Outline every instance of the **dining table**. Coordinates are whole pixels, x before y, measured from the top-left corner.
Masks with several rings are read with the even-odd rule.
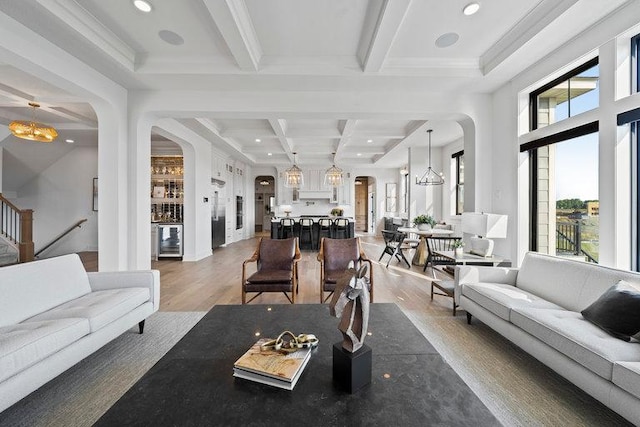
[[[428,254],[426,239],[429,237],[448,236],[453,234],[454,230],[446,229],[434,228],[427,230],[421,230],[415,227],[398,227],[397,231],[399,231],[408,234],[414,234],[419,236],[419,241],[412,259],[412,264],[418,266],[424,266],[427,260]]]

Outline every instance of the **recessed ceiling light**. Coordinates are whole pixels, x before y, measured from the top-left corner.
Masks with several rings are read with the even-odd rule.
[[[362,153],[357,153],[357,156],[362,156]]]
[[[475,14],[479,9],[480,8],[480,4],[476,2],[472,2],[467,5],[463,8],[463,14],[469,16]]]
[[[71,144],[75,142],[73,139],[67,139],[64,141]]]
[[[435,45],[440,48],[450,47],[451,46],[457,42],[460,36],[456,33],[450,32],[452,33],[446,33],[442,35],[435,41]]]
[[[368,143],[372,143],[374,141],[372,139],[368,139],[367,141]]]
[[[266,154],[269,156],[272,156],[272,153],[270,152]]]
[[[151,12],[152,8],[150,3],[144,0],[134,0],[133,3],[135,7],[141,11],[146,13]]]
[[[183,37],[176,33],[172,31],[168,30],[161,30],[158,34],[161,39],[167,43],[176,46],[184,44],[184,40]]]
[[[261,139],[257,138],[256,137],[255,142],[259,143],[260,141],[261,143]]]

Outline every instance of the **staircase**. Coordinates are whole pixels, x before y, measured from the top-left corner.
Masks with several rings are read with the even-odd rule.
[[[0,237],[0,267],[3,266],[18,263],[19,259],[19,254],[17,250],[13,246],[9,244]]]

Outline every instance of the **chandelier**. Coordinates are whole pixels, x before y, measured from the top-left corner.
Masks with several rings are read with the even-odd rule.
[[[302,171],[296,164],[296,152],[293,152],[294,160],[292,167],[288,169],[284,173],[285,175],[284,186],[288,188],[301,188],[304,184],[304,179]]]
[[[429,140],[428,163],[428,168],[427,170],[420,180],[418,180],[416,175],[416,184],[424,186],[433,185],[440,185],[444,184],[444,178],[442,177],[442,173],[437,173],[432,169],[431,164],[431,137],[432,129],[428,129],[427,132],[429,136]]]
[[[55,140],[58,135],[56,129],[52,127],[35,121],[35,110],[41,106],[38,104],[33,102],[29,102],[29,106],[33,108],[33,121],[21,121],[17,120],[10,123],[9,128],[13,135],[19,138],[24,139],[41,142],[51,142]]]
[[[335,166],[335,152],[331,154],[333,154],[333,160],[334,164],[325,172],[324,181],[325,186],[337,187],[343,185],[343,170]]]

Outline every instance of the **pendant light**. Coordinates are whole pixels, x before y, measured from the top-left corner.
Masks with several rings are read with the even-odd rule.
[[[19,138],[39,142],[51,142],[55,140],[58,135],[56,129],[48,125],[36,122],[35,117],[35,110],[41,106],[34,102],[29,102],[29,106],[33,107],[33,119],[30,121],[21,121],[17,120],[10,123],[9,128],[13,135]]]
[[[325,186],[337,187],[343,185],[343,170],[335,166],[335,152],[333,153],[333,165],[325,172],[324,181]]]
[[[442,173],[437,173],[432,169],[431,164],[431,137],[432,129],[428,129],[427,132],[429,136],[428,166],[427,170],[420,180],[418,180],[416,175],[416,184],[424,186],[433,185],[440,185],[444,184],[444,178],[442,177]]]
[[[301,188],[304,184],[304,179],[302,171],[296,164],[296,152],[293,152],[294,159],[293,166],[285,171],[285,179],[284,186],[288,188]]]

